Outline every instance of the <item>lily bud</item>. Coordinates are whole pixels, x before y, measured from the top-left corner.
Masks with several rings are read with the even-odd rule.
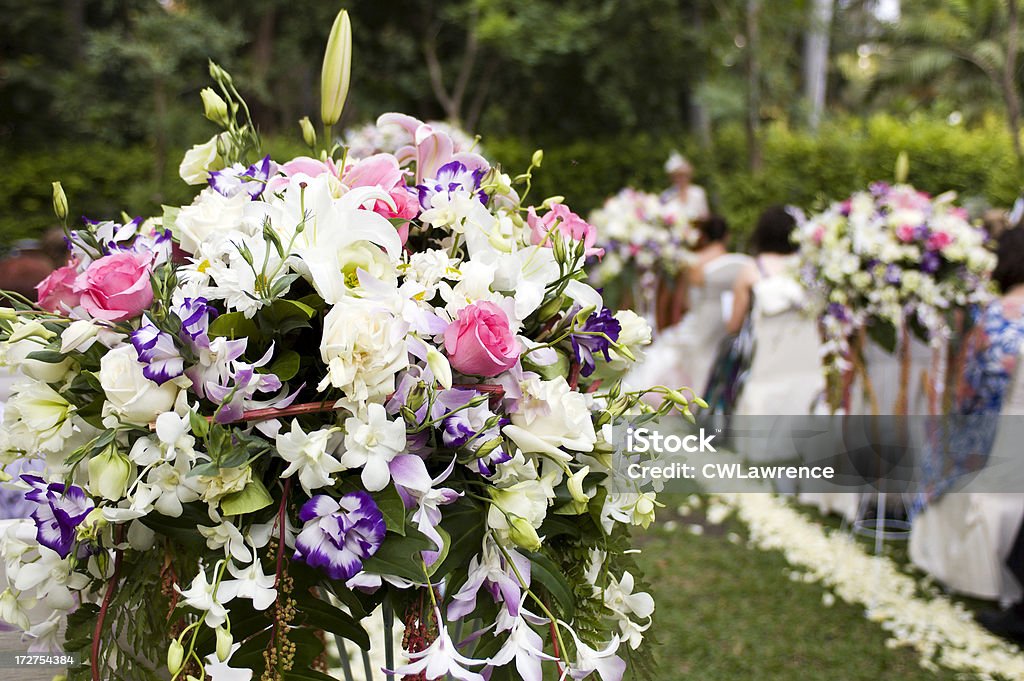
[[[537,167],[541,167],[543,159],[543,149],[538,149],[532,154],[531,165]]]
[[[170,644],[167,655],[167,667],[172,677],[180,672],[184,663],[184,646],[175,638]]]
[[[216,81],[228,85],[232,83],[232,78],[228,72],[211,60],[209,63],[209,72],[211,77]]]
[[[6,307],[0,307],[0,320],[5,321],[12,321],[18,318],[17,311],[12,308]]]
[[[203,102],[205,117],[223,127],[227,127],[230,123],[227,104],[222,97],[210,88],[205,88],[199,93]]]
[[[545,210],[549,210],[555,205],[564,203],[565,197],[560,195],[555,195],[557,196],[552,196],[545,199],[541,206],[541,208]]]
[[[585,325],[587,321],[596,310],[596,306],[589,306],[578,311],[574,318],[574,324],[578,327]]]
[[[584,479],[589,472],[589,466],[586,466],[570,476],[567,482],[568,490],[574,501],[585,504],[591,499],[584,491],[583,486]]]
[[[63,221],[67,218],[68,212],[68,205],[66,195],[62,187],[61,182],[52,182],[53,202],[53,208],[57,218]]]
[[[336,17],[328,40],[322,69],[321,88],[321,117],[325,125],[334,125],[340,119],[348,93],[350,80],[352,47],[351,25],[347,10],[342,10]]]
[[[216,628],[216,656],[221,663],[226,662],[231,653],[231,648],[233,644],[233,639],[231,633],[221,625]]]
[[[88,464],[89,486],[92,493],[111,501],[118,501],[125,496],[132,471],[133,465],[125,456],[120,453],[115,445],[110,445],[101,452],[90,459]]]
[[[447,358],[433,346],[429,346],[427,353],[427,364],[436,379],[446,390],[452,388],[453,379],[451,367]]]
[[[299,120],[300,127],[304,142],[313,149],[316,145],[317,138],[315,130],[308,116],[306,116]]]
[[[517,546],[530,551],[538,551],[541,547],[541,540],[535,529],[529,521],[522,517],[518,516],[511,516],[509,519],[509,537]]]
[[[897,157],[894,172],[896,182],[901,184],[906,182],[909,172],[909,157],[905,151],[901,151]]]

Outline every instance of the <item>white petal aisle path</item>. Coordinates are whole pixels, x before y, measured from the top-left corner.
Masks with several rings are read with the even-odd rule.
[[[802,572],[792,576],[803,581],[820,583],[846,602],[864,606],[867,618],[880,624],[890,635],[888,646],[910,646],[919,653],[922,666],[930,668],[940,665],[954,671],[969,673],[981,679],[1024,679],[1024,658],[1019,649],[990,634],[978,625],[964,606],[941,595],[925,595],[918,580],[902,571],[899,565],[888,557],[873,555],[846,533],[826,529],[798,511],[784,498],[765,493],[713,495],[709,501],[709,517],[716,506],[729,507],[747,525],[751,544],[762,550],[779,550],[790,565]]]

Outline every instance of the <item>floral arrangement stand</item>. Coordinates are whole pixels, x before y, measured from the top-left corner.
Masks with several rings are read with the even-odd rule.
[[[205,114],[221,130],[186,153],[180,169],[183,180],[203,188],[188,206],[166,206],[159,217],[69,223],[69,199],[55,182],[53,208],[67,230],[70,261],[40,284],[38,306],[11,293],[0,313],[1,355],[20,375],[3,415],[2,462],[35,460],[41,470],[15,479],[32,511],[0,533],[5,582],[0,593],[0,617],[28,633],[34,650],[65,650],[80,655],[67,679],[314,681],[352,675],[347,650],[372,644],[360,621],[381,611],[386,669],[365,669],[388,677],[541,680],[545,666],[562,678],[620,680],[629,664],[642,676],[654,673],[642,643],[655,607],[631,554],[630,529],[654,520],[655,494],[612,488],[615,419],[645,420],[706,404],[666,385],[627,393],[620,382],[650,341],[650,327],[632,311],[612,312],[585,279],[584,261],[596,252],[597,231],[555,197],[531,203],[531,181],[544,156],[514,177],[472,150],[458,150],[450,135],[403,114],[384,114],[377,125],[405,130],[404,147],[361,157],[332,140],[349,88],[352,24],[343,10],[332,27],[322,70],[321,134],[306,117],[299,124],[311,155],[279,162],[264,154],[244,100],[227,72],[211,62],[212,87],[201,91]],[[395,620],[404,623],[403,659],[392,636]],[[662,396],[656,407],[643,401],[647,392]]]
[[[991,294],[989,281],[994,262],[984,231],[970,224],[951,192],[934,198],[905,184],[874,183],[867,192],[859,192],[805,221],[798,231],[802,281],[819,302],[831,407],[847,414],[897,415],[938,413],[952,392],[947,385],[956,372],[949,346],[955,330],[962,331],[963,309],[987,301]],[[862,498],[854,528],[875,537],[878,551],[886,538],[906,538],[910,525],[886,517],[886,490]],[[877,516],[871,520],[864,517],[873,498]],[[908,431],[900,435],[906,442],[918,435]]]
[[[602,207],[592,212],[588,219],[600,235],[600,253],[594,252],[591,265],[591,280],[598,286],[605,288],[609,295],[617,295],[620,306],[635,308],[652,326],[668,317],[662,309],[675,290],[678,277],[694,258],[693,250],[699,238],[699,233],[684,205],[676,199],[664,201],[659,196],[626,187],[613,197],[608,198]],[[672,289],[670,295],[665,296],[664,288]]]

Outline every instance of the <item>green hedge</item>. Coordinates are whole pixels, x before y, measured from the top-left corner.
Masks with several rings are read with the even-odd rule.
[[[891,180],[898,153],[906,151],[910,159],[909,181],[921,189],[935,193],[955,189],[963,200],[977,198],[990,205],[1010,206],[1019,194],[1022,180],[1004,124],[995,118],[974,129],[950,126],[943,120],[923,118],[906,121],[880,115],[867,120],[849,119],[827,123],[817,135],[776,124],[763,130],[763,170],[755,175],[748,171],[745,137],[740,127],[726,127],[717,134],[710,149],[701,149],[691,140],[643,134],[628,138],[576,142],[560,147],[546,148],[544,165],[533,186],[538,198],[554,194],[564,194],[572,207],[585,214],[624,185],[649,190],[661,190],[669,184],[662,168],[670,150],[676,147],[689,156],[697,169],[697,182],[707,187],[714,209],[725,216],[742,242],[764,207],[781,203],[815,210],[831,199],[841,198],[875,180]],[[527,164],[532,147],[518,140],[485,140],[489,157],[503,160],[509,169],[517,172]]]
[[[840,198],[876,179],[891,179],[897,153],[905,150],[910,158],[910,182],[929,192],[956,190],[964,200],[975,196],[992,205],[1009,206],[1020,192],[1021,178],[1004,125],[994,118],[970,130],[924,116],[906,121],[878,115],[869,119],[845,119],[828,122],[816,136],[778,124],[763,130],[763,171],[754,175],[747,170],[744,134],[740,127],[725,127],[717,133],[710,149],[700,149],[691,139],[642,134],[596,140],[579,140],[545,148],[544,167],[536,174],[532,198],[538,202],[548,195],[562,194],[573,208],[584,215],[624,185],[655,191],[668,185],[661,166],[671,149],[678,148],[691,158],[697,170],[697,181],[708,188],[714,209],[728,218],[741,242],[763,207],[780,202],[815,209],[831,198]],[[73,216],[114,217],[122,210],[134,215],[158,214],[160,203],[187,202],[195,191],[177,180],[178,153],[168,159],[161,183],[154,183],[152,154],[147,148],[115,149],[104,145],[64,145],[0,162],[0,244],[35,235],[55,222],[50,209],[50,181],[61,179],[69,197]],[[526,168],[534,147],[527,139],[485,138],[486,153],[515,175]],[[277,159],[303,152],[300,145],[288,139],[270,141],[270,149]]]

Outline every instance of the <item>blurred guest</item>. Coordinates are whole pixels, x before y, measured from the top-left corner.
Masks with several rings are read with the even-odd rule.
[[[723,217],[711,216],[698,224],[701,234],[696,253],[696,260],[680,279],[685,281],[675,290],[678,297],[688,297],[688,311],[682,321],[663,330],[647,354],[647,360],[637,372],[645,375],[631,376],[630,385],[648,385],[662,384],[672,387],[688,386],[701,393],[705,387],[717,347],[726,333],[725,322],[730,312],[729,304],[735,278],[750,262],[749,256],[728,252],[728,225]]]
[[[665,164],[665,171],[670,177],[673,185],[661,194],[662,202],[678,201],[683,205],[686,213],[690,220],[696,222],[707,219],[710,214],[705,190],[698,185],[692,184],[694,169],[687,159],[674,150]]]
[[[984,476],[991,453],[1019,450],[1013,429],[1000,429],[1000,417],[1024,415],[1024,378],[1020,360],[1024,347],[1024,229],[1018,226],[1002,233],[997,246],[998,265],[992,275],[1002,294],[982,311],[964,345],[964,355],[953,413],[970,419],[953,419],[929,429],[920,466],[923,490],[916,503],[909,547],[911,560],[950,589],[975,597],[1017,603],[1004,612],[983,612],[978,615],[979,622],[994,633],[1024,643],[1024,604],[1018,601],[1024,581],[1024,537],[1019,530],[1024,509],[1024,495],[986,492],[951,493],[957,482]],[[1006,475],[1001,469],[990,470],[995,476]]]
[[[739,273],[733,288],[732,312],[726,331],[737,335],[747,322],[752,325],[755,348],[750,370],[746,378],[734,413],[750,415],[809,414],[823,389],[823,372],[820,360],[820,340],[815,320],[803,313],[807,302],[805,290],[797,279],[797,248],[791,238],[797,221],[786,207],[777,206],[766,209],[759,218],[751,241],[757,258]]]
[[[57,268],[52,258],[43,250],[43,246],[38,240],[26,239],[15,243],[11,253],[0,260],[0,289],[17,293],[31,301],[36,301],[36,285]]]

